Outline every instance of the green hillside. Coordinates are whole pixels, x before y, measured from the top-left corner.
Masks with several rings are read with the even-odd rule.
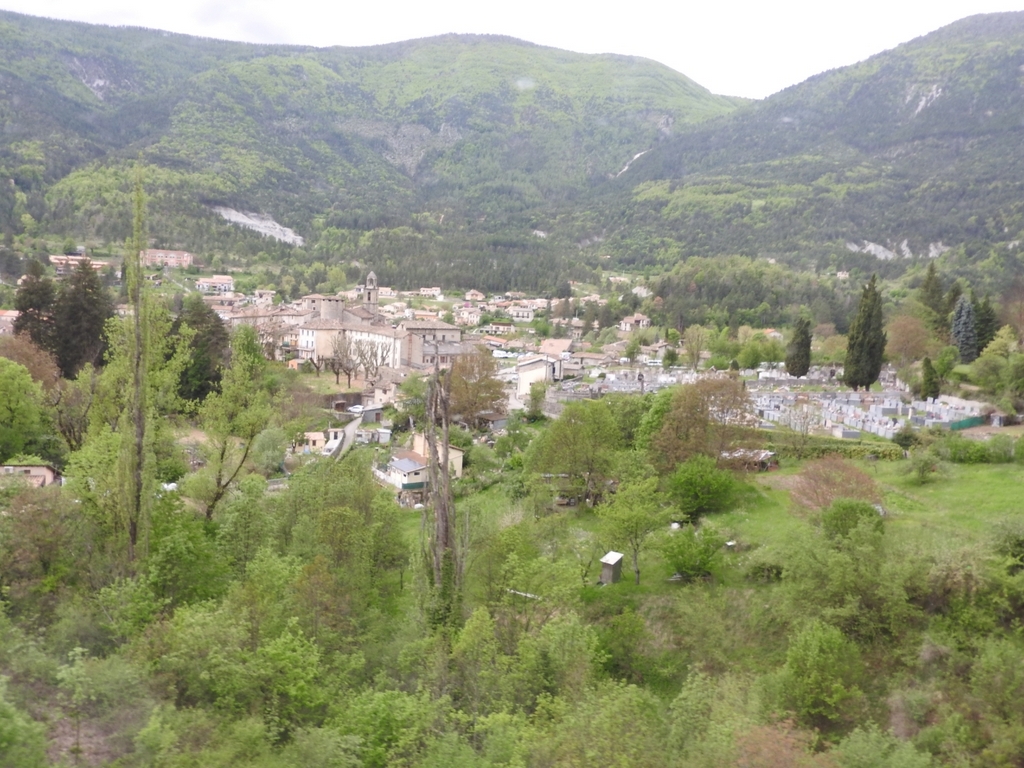
[[[1024,74],[1024,13],[973,16],[850,67],[823,73],[731,115],[679,133],[640,160],[599,205],[616,228],[603,246],[631,264],[672,264],[684,256],[726,253],[777,257],[820,268],[879,264],[876,255],[852,253],[845,244],[877,243],[896,255],[895,263],[881,266],[888,271],[902,271],[908,253],[921,258],[951,248],[945,259],[952,270],[965,269],[1020,238],[1024,227],[1024,143]],[[1014,252],[1001,272],[1022,270]]]
[[[328,262],[385,257],[378,271],[386,281],[412,280],[418,268],[436,276],[443,258],[454,275],[500,263],[493,284],[537,286],[540,280],[553,281],[565,268],[557,248],[536,242],[537,213],[569,202],[615,175],[634,157],[686,125],[731,112],[739,100],[715,96],[682,75],[652,61],[622,56],[573,54],[500,37],[450,36],[362,49],[243,45],[135,29],[117,29],[43,20],[3,12],[0,16],[0,108],[6,115],[0,162],[15,184],[0,194],[0,228],[11,235],[23,233],[29,213],[45,233],[119,244],[128,232],[127,167],[141,157],[147,168],[153,237],[163,245],[246,255],[268,250],[273,261],[309,258]],[[297,254],[231,227],[209,210],[214,205],[267,215],[306,238],[307,250]],[[374,253],[373,241],[390,243],[386,253]]]
[[[566,279],[593,281],[602,266],[666,272],[692,256],[770,258],[798,270],[876,272],[897,277],[920,260],[940,255],[944,271],[990,291],[1024,270],[1016,243],[1024,240],[1024,89],[1024,13],[973,16],[850,67],[823,73],[758,103],[716,96],[682,75],[650,60],[574,54],[501,37],[453,35],[367,48],[310,48],[230,43],[138,29],[115,29],[0,13],[0,171],[14,183],[0,186],[0,228],[17,254],[51,247],[25,238],[76,239],[104,253],[117,249],[129,231],[129,167],[141,158],[145,166],[152,238],[158,245],[188,248],[211,260],[293,271],[293,292],[315,288],[333,266],[356,272],[372,262],[382,281],[401,287],[424,282],[495,289],[549,290]],[[227,223],[212,210],[216,205],[267,216],[306,240],[297,248]]]

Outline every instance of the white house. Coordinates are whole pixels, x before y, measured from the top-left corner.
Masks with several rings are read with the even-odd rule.
[[[535,312],[533,308],[521,306],[511,306],[508,311],[512,320],[518,322],[531,322],[534,318]]]
[[[209,277],[201,277],[197,279],[196,284],[197,290],[202,292],[225,293],[234,291],[234,280],[232,276],[226,275],[214,275]]]

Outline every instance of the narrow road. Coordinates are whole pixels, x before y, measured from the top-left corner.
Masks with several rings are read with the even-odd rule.
[[[361,414],[357,414],[353,421],[348,424],[343,428],[344,439],[341,449],[335,455],[335,459],[338,460],[348,451],[355,442],[356,436],[356,432],[361,425],[362,421]]]

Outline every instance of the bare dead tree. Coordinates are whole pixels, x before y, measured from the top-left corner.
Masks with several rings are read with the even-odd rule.
[[[331,356],[325,359],[326,366],[336,376],[336,384],[340,383],[340,375],[345,374],[347,378],[347,386],[351,387],[352,375],[359,370],[360,362],[355,345],[346,333],[338,333],[331,341]]]
[[[385,366],[389,361],[391,356],[391,349],[383,344],[378,344],[368,340],[360,340],[355,343],[355,353],[367,379],[375,379],[381,367]]]
[[[445,633],[458,623],[461,602],[460,597],[462,575],[457,542],[454,503],[451,488],[449,466],[450,408],[451,371],[438,371],[436,367],[428,385],[424,434],[428,448],[428,475],[434,523],[431,550],[435,598],[433,603],[431,621],[435,627]],[[437,431],[439,425],[441,432],[439,441]]]
[[[318,358],[314,356],[309,358],[305,362],[309,364],[314,370],[317,377],[319,377],[321,370],[324,368],[325,360],[324,358]]]

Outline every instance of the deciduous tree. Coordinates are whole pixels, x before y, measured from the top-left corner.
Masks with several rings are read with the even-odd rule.
[[[325,359],[325,365],[336,377],[336,384],[340,384],[340,375],[345,374],[347,378],[347,387],[351,388],[352,375],[358,371],[360,362],[356,346],[352,339],[346,333],[342,332],[333,337],[331,343],[331,355]]]
[[[215,509],[242,472],[257,436],[266,428],[272,414],[269,396],[262,386],[265,362],[255,330],[248,326],[242,326],[235,331],[232,341],[231,365],[224,371],[220,391],[208,396],[201,411],[201,421],[209,439],[208,483],[199,500],[204,506],[207,519],[211,519]]]
[[[706,328],[699,325],[691,325],[684,330],[683,337],[683,350],[685,358],[690,367],[695,370],[699,367],[701,355],[707,346],[709,339],[709,334]]]
[[[42,403],[42,393],[39,384],[33,381],[26,367],[0,357],[0,464],[18,454],[40,452],[46,432]]]
[[[355,343],[356,355],[363,370],[365,379],[370,380],[376,379],[380,368],[388,364],[391,358],[391,349],[383,344],[378,344],[368,340],[360,340]]]
[[[610,503],[598,507],[597,512],[602,521],[603,535],[612,546],[621,546],[630,553],[636,584],[640,583],[639,555],[647,546],[654,532],[664,527],[668,521],[661,494],[657,491],[658,481],[655,477],[633,483],[623,484]]]
[[[452,366],[451,373],[451,408],[454,415],[461,418],[475,428],[480,427],[482,414],[490,412],[504,413],[507,400],[504,384],[497,378],[498,367],[495,359],[486,349],[479,349],[473,353],[458,356]]]
[[[663,472],[669,472],[679,463],[699,454],[708,456],[717,462],[723,452],[735,442],[749,422],[751,413],[750,402],[742,383],[729,376],[702,380],[681,387],[672,394],[670,404],[660,426],[643,423],[638,431],[641,436],[652,430],[654,434],[650,442],[652,463]]]
[[[909,315],[900,315],[892,319],[886,328],[887,342],[886,351],[889,358],[897,362],[901,367],[919,359],[926,354],[931,336],[924,322],[919,318]]]
[[[539,473],[566,474],[571,487],[588,501],[595,501],[603,494],[605,480],[610,477],[615,464],[615,450],[619,447],[620,433],[609,407],[605,402],[599,400],[573,403],[567,406],[561,415],[548,430],[535,440],[528,454],[528,468]]]
[[[682,517],[694,521],[704,515],[725,509],[736,487],[736,481],[728,470],[718,469],[716,459],[702,454],[697,454],[681,464],[669,479],[669,495]]]

